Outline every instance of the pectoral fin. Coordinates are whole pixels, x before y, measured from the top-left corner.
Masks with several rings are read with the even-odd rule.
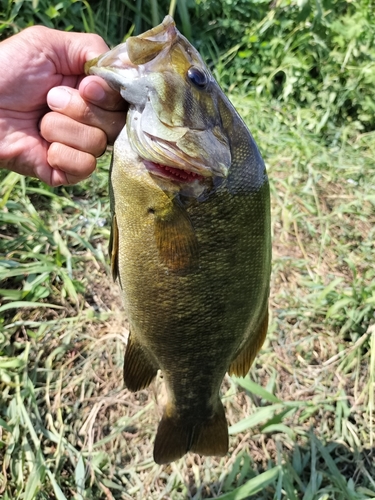
[[[229,375],[235,375],[239,377],[244,377],[248,372],[253,362],[256,355],[260,349],[263,344],[266,337],[268,325],[268,312],[267,310],[265,316],[262,322],[261,322],[257,331],[253,333],[248,341],[230,365],[228,371]]]
[[[117,223],[116,216],[117,215],[113,214],[112,219],[112,223],[110,236],[109,243],[109,252],[111,263],[111,268],[112,276],[114,281],[118,278],[118,253],[119,245],[118,228]]]
[[[175,202],[173,202],[171,207],[167,210],[155,212],[155,237],[160,259],[168,268],[174,271],[189,271],[195,268],[198,264],[198,243],[196,235],[186,210]]]

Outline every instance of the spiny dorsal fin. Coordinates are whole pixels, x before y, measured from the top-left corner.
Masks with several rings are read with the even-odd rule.
[[[116,216],[117,215],[113,214],[112,219],[111,231],[110,235],[109,244],[109,252],[111,264],[111,268],[112,276],[114,281],[116,280],[119,274],[118,269],[118,259],[119,243],[118,228],[117,223]]]
[[[155,235],[160,259],[168,268],[174,271],[189,271],[196,268],[198,264],[198,243],[196,235],[186,210],[174,201],[171,207],[168,211],[155,211]]]
[[[124,381],[128,389],[133,392],[146,388],[157,374],[157,368],[150,359],[147,353],[143,348],[140,343],[135,340],[130,333],[125,355],[124,366]]]
[[[254,360],[256,355],[260,349],[263,344],[266,337],[268,325],[268,311],[266,311],[265,316],[262,322],[261,322],[257,331],[253,333],[253,334],[234,360],[230,365],[228,371],[229,375],[235,375],[239,377],[244,377],[248,372]]]

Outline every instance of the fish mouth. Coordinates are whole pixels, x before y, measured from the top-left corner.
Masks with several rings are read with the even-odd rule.
[[[190,183],[206,181],[214,177],[227,177],[228,169],[223,162],[212,161],[216,158],[213,153],[206,158],[202,155],[206,153],[203,148],[209,141],[205,141],[207,135],[211,131],[192,131],[183,127],[167,127],[152,114],[146,112],[147,107],[141,112],[131,106],[129,111],[126,125],[129,144],[142,160],[145,166],[150,173],[159,177],[179,183]],[[201,139],[197,138],[200,133]]]
[[[143,160],[143,163],[148,171],[152,174],[162,178],[174,181],[180,183],[192,183],[196,181],[204,181],[205,177],[195,172],[160,164],[152,162],[153,161]]]

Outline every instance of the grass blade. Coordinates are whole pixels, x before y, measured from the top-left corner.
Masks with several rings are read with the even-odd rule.
[[[229,427],[229,434],[232,435],[245,431],[251,428],[256,426],[262,422],[271,419],[274,415],[276,411],[283,409],[283,404],[275,404],[265,407],[259,408],[250,416]]]
[[[248,391],[272,403],[281,403],[281,400],[269,392],[259,385],[252,381],[248,378],[243,378],[232,376],[232,380],[239,385]]]
[[[264,489],[268,486],[278,478],[281,471],[282,470],[280,466],[277,466],[257,476],[249,481],[244,485],[236,489],[231,492],[218,497],[217,496],[217,500],[241,500],[249,498],[249,496],[254,495],[258,492]]]
[[[59,305],[48,303],[33,302],[23,301],[18,301],[16,302],[8,303],[1,306],[0,308],[0,312],[6,311],[6,310],[22,308],[47,308],[60,309],[64,309],[64,307]]]

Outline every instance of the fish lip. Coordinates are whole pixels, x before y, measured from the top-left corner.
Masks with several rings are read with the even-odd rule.
[[[114,89],[115,91],[120,92],[123,85],[120,85],[118,81],[118,68],[114,67],[102,66],[96,63],[96,59],[85,63],[85,74],[98,76],[106,80],[110,87]],[[130,107],[131,103],[124,99]],[[135,69],[134,67],[130,68],[129,66],[128,70]]]
[[[93,75],[100,76],[105,75],[106,79],[108,76],[108,74],[115,73],[113,74],[117,73],[111,68],[105,67],[100,67],[99,65],[95,64],[95,59],[93,63],[93,61],[89,61],[85,63],[84,70],[85,68],[85,74],[89,75]]]
[[[104,69],[109,71],[117,69],[123,70],[133,68],[131,69],[137,68],[137,65],[133,64],[130,59],[126,47],[126,42],[119,45],[113,49],[106,52],[102,54],[97,57],[86,62],[84,66],[85,72],[87,74],[92,74],[93,69],[95,72],[99,69]]]
[[[126,42],[119,45],[113,49],[100,55],[97,57],[88,61],[84,65],[84,70],[86,75],[95,75],[101,77],[106,80],[113,89],[119,92],[123,85],[120,85],[118,81],[118,75],[120,71],[123,75],[129,72],[129,76],[132,79],[139,77],[139,67],[130,61],[126,48],[124,49]]]

